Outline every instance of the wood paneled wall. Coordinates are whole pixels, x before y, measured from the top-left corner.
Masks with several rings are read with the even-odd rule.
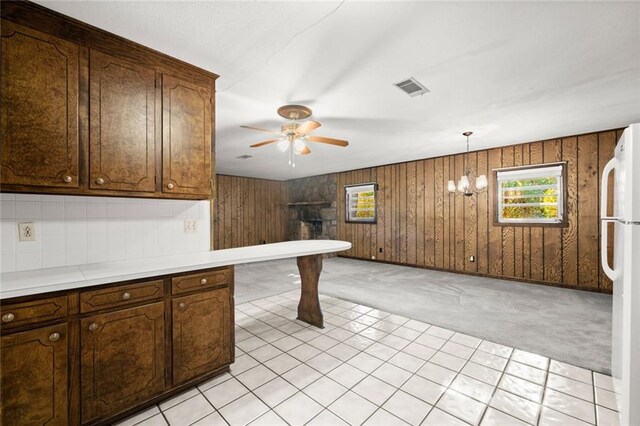
[[[457,182],[464,170],[464,155],[461,154],[337,173],[338,239],[352,242],[354,247],[343,255],[357,258],[372,259],[451,271],[518,279],[611,293],[611,281],[605,277],[600,264],[599,223],[600,179],[604,165],[612,156],[621,130],[608,131],[473,152],[468,155],[472,187],[476,175],[486,174],[490,182],[493,168],[561,161],[567,161],[568,209],[568,226],[564,228],[540,227],[506,227],[493,225],[494,188],[491,183],[488,191],[468,198],[447,193],[447,183],[450,178]],[[344,222],[344,185],[367,182],[378,182],[378,224],[354,224]],[[468,260],[473,254],[475,262]]]
[[[216,175],[216,196],[214,210],[212,231],[213,235],[214,249],[220,249],[286,241],[288,236],[288,186],[287,182],[221,175]]]

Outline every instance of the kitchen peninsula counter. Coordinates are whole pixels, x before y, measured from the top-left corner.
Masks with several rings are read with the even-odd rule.
[[[352,244],[344,241],[322,240],[301,240],[203,252],[184,255],[158,257],[145,259],[98,263],[74,266],[5,273],[0,274],[0,300],[18,297],[89,287],[121,281],[125,281],[233,265],[337,252],[349,249]]]

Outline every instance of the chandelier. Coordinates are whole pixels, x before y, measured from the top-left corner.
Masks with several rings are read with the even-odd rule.
[[[459,181],[457,187],[453,180],[448,180],[448,191],[452,194],[456,194],[456,191],[465,196],[471,196],[475,193],[483,192],[488,187],[488,182],[485,175],[478,176],[475,181],[475,190],[471,189],[470,179],[469,181],[470,170],[467,163],[467,159],[469,151],[469,138],[474,132],[467,131],[462,134],[466,137],[466,154],[464,158],[464,172]]]

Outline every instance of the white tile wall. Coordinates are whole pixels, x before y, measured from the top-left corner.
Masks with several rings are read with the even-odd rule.
[[[0,194],[0,271],[8,272],[109,261],[125,260],[208,251],[210,238],[210,201],[156,200],[146,199],[17,194]],[[18,225],[22,222],[35,222],[36,242],[22,242],[18,241]],[[184,231],[184,219],[198,219],[198,231],[187,235]]]

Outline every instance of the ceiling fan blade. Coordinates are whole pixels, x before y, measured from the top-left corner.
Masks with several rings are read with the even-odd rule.
[[[305,147],[297,153],[300,155],[307,155],[311,153],[311,150],[307,147],[309,146],[305,146]]]
[[[269,144],[273,143],[278,142],[282,139],[279,138],[278,139],[274,139],[266,140],[249,146],[253,148],[254,148],[263,146]]]
[[[269,133],[274,134],[281,134],[281,132],[279,131],[270,130],[261,128],[243,125],[239,126],[242,128],[243,128],[260,131]]]
[[[319,122],[311,120],[310,120],[303,123],[297,127],[296,132],[298,135],[302,136],[307,134],[313,131],[321,126]]]
[[[315,142],[329,144],[344,147],[348,146],[348,142],[343,140],[336,139],[318,136],[309,136],[308,135],[307,140],[311,142]]]

